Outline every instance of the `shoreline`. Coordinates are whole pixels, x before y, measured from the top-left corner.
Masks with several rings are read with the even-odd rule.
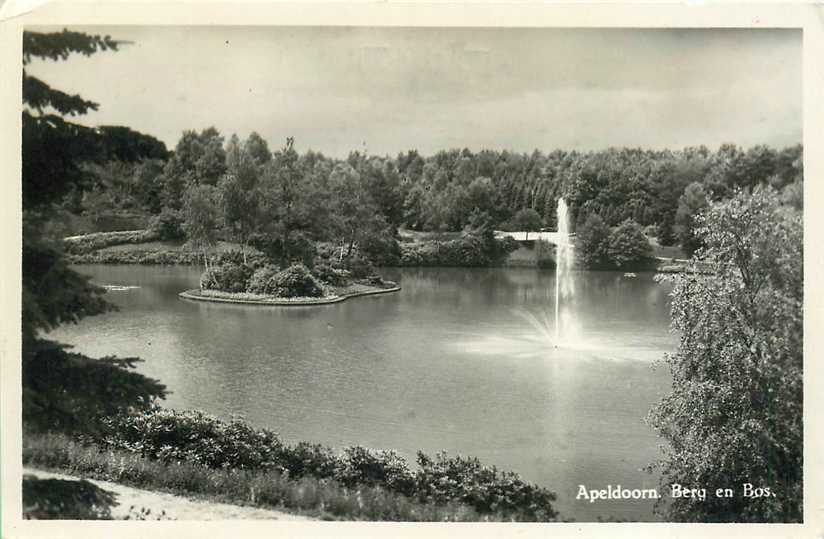
[[[192,289],[181,292],[177,295],[182,299],[193,301],[234,304],[249,305],[272,306],[305,306],[326,305],[339,303],[351,298],[364,296],[377,295],[398,292],[401,290],[401,286],[396,285],[390,288],[380,289],[376,288],[371,290],[357,291],[347,293],[336,296],[321,298],[285,299],[272,297],[272,299],[247,299],[201,295],[201,289]]]

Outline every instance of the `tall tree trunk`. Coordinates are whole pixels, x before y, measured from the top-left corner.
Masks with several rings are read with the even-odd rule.
[[[282,242],[282,256],[284,265],[289,266],[289,258],[290,254],[289,252],[288,243],[289,231],[287,227],[284,227],[281,240]]]
[[[348,245],[347,254],[347,259],[351,256],[355,239],[355,234],[354,229],[352,232],[351,230],[350,240]]]

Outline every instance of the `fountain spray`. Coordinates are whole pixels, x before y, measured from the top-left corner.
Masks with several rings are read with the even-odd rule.
[[[571,272],[574,260],[573,248],[569,236],[569,220],[567,204],[563,198],[559,198],[557,205],[557,220],[555,282],[555,346],[557,347],[561,340],[561,331],[560,308],[561,298],[571,296],[573,292],[573,276]]]

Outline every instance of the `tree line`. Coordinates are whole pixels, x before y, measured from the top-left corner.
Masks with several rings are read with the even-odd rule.
[[[227,141],[214,126],[201,131],[185,131],[168,159],[152,158],[129,162],[115,159],[88,167],[91,188],[67,206],[76,211],[117,208],[139,210],[156,216],[170,234],[190,234],[201,248],[221,236],[244,245],[258,243],[288,259],[297,254],[305,241],[337,241],[350,253],[354,246],[371,241],[390,241],[399,228],[436,232],[457,232],[481,223],[502,230],[556,229],[555,210],[559,197],[567,199],[575,230],[595,214],[609,229],[631,220],[662,245],[680,245],[689,256],[698,246],[693,219],[712,202],[729,198],[735,190],[768,184],[780,192],[786,204],[802,207],[802,145],[776,149],[761,145],[745,149],[726,143],[713,152],[704,146],[673,150],[649,150],[622,148],[585,152],[557,150],[549,153],[531,152],[448,150],[425,158],[413,149],[391,158],[353,150],[346,159],[332,158],[311,150],[298,154],[293,138],[273,152],[264,138],[253,132],[243,141],[233,134]]]

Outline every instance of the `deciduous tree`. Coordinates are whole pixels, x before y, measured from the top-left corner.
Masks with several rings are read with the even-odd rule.
[[[798,522],[802,520],[803,438],[802,398],[803,364],[803,230],[801,213],[780,204],[779,196],[772,188],[758,188],[751,194],[739,190],[732,199],[714,204],[699,218],[697,232],[705,247],[696,260],[715,268],[711,275],[687,273],[675,277],[672,295],[672,323],[680,338],[677,351],[665,359],[673,375],[672,392],[651,411],[648,420],[666,441],[664,458],[654,466],[660,470],[662,489],[672,483],[708,489],[733,488],[734,497],[709,496],[699,503],[683,498],[673,499],[657,507],[669,520],[699,522]],[[772,494],[756,498],[744,496],[744,484],[769,488]]]

